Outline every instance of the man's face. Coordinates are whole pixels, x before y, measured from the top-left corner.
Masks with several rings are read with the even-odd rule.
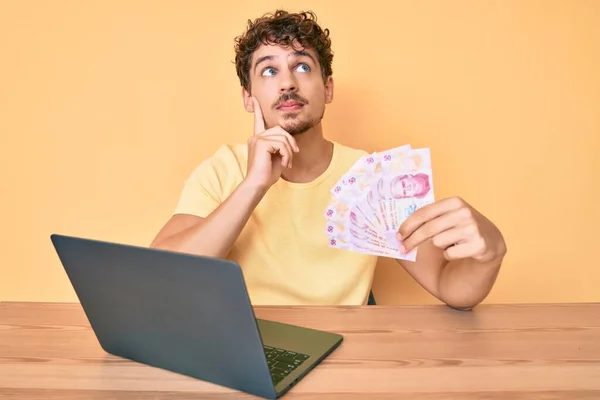
[[[333,81],[330,76],[324,83],[316,53],[310,49],[303,49],[297,42],[294,48],[290,47],[286,48],[276,45],[263,45],[257,49],[253,55],[250,66],[251,95],[258,99],[267,129],[278,125],[291,134],[296,135],[306,131],[319,123],[323,117],[326,104],[332,101],[333,95]],[[253,111],[250,96],[244,89],[244,102],[248,111]]]

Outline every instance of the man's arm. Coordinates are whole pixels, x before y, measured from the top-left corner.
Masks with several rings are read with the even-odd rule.
[[[444,258],[442,250],[434,246],[430,240],[419,246],[417,262],[413,262],[397,259],[398,263],[423,287],[436,298],[453,308],[464,310],[469,310],[485,299],[491,290],[497,278],[502,262],[502,257],[486,262],[479,262],[473,259],[464,259],[449,261]]]
[[[234,190],[230,196],[205,218],[182,214],[174,215],[160,231],[152,243],[150,247],[213,257],[225,258],[231,249],[251,215],[265,193],[264,189],[244,181]]]
[[[230,251],[250,217],[252,213],[268,190],[280,177],[284,168],[290,168],[294,153],[300,152],[296,140],[279,125],[266,129],[260,105],[256,99],[252,98],[254,117],[254,135],[248,139],[248,158],[247,175],[234,191],[205,218],[184,214],[174,215],[161,230],[151,244],[150,247],[220,258],[225,258]],[[204,191],[209,189],[203,186]]]
[[[418,210],[407,219],[400,229],[399,237],[404,238],[403,243],[407,252],[419,245],[417,261],[397,260],[415,280],[434,296],[451,307],[459,309],[471,309],[485,299],[494,285],[507,249],[503,238],[496,226],[461,199],[457,198],[449,198],[432,204]]]

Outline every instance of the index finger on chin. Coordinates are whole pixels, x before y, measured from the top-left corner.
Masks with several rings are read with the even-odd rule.
[[[254,112],[254,135],[257,135],[265,131],[265,126],[264,119],[260,105],[255,97],[252,97],[253,106]]]

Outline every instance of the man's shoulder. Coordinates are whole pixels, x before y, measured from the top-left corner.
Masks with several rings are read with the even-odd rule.
[[[245,169],[247,158],[247,145],[234,143],[232,144],[223,144],[218,147],[207,157],[199,163],[199,167],[203,165],[209,166],[219,172],[224,172],[240,170],[241,168]]]
[[[352,165],[357,162],[360,158],[364,157],[370,154],[369,152],[363,149],[339,143],[340,142],[333,141],[334,145],[336,148],[336,155],[341,164],[345,166]]]
[[[338,142],[334,141],[335,145],[342,151],[347,152],[345,153],[357,155],[361,157],[370,153],[364,149],[363,149]]]
[[[222,144],[197,163],[193,170],[189,179],[197,181],[215,180],[221,182],[221,185],[228,183],[234,184],[244,177],[247,167],[247,149],[246,145],[233,143],[234,144]]]
[[[213,153],[210,158],[214,161],[217,161],[229,163],[233,162],[236,163],[245,162],[247,159],[247,155],[248,153],[246,144],[234,143],[229,144],[224,144],[218,147]]]

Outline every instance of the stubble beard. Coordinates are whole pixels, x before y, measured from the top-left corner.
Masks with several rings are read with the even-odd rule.
[[[322,118],[323,120],[324,112],[319,117],[311,119],[300,119],[296,113],[288,113],[283,115],[284,120],[288,121],[288,123],[283,123],[282,128],[292,136],[303,134],[321,122]]]

